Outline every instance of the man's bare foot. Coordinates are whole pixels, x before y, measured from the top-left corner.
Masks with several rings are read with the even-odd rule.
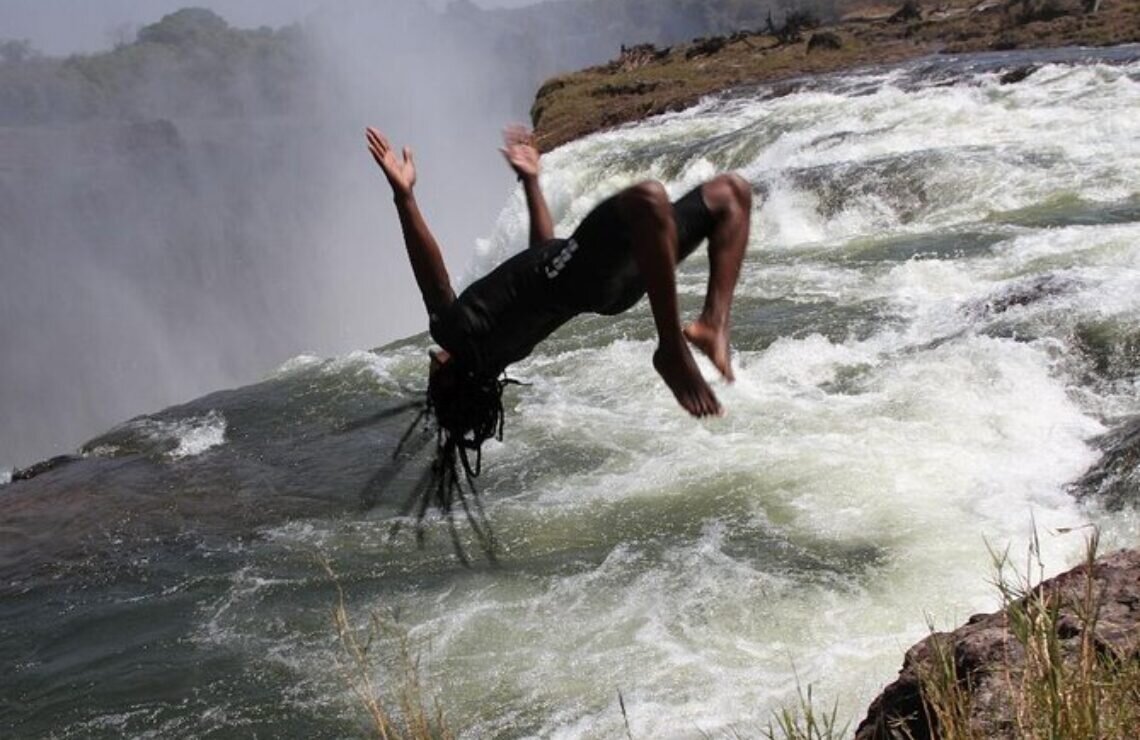
[[[673,393],[682,407],[695,417],[702,417],[722,414],[723,410],[715,395],[701,375],[687,347],[682,343],[678,351],[671,351],[659,346],[653,356],[654,367]]]
[[[734,375],[731,362],[728,331],[722,329],[718,330],[711,327],[700,318],[684,327],[684,335],[688,341],[709,358],[727,382],[734,382]]]

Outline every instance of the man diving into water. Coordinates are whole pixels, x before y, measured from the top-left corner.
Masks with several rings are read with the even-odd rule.
[[[526,357],[539,342],[580,312],[615,315],[628,310],[647,293],[659,340],[652,364],[683,408],[696,418],[722,414],[722,406],[694,363],[687,341],[704,353],[727,381],[733,381],[729,342],[730,309],[749,234],[752,189],[738,174],[720,174],[671,204],[661,183],[646,181],[628,188],[596,205],[568,239],[554,238],[551,216],[539,185],[540,155],[526,130],[516,126],[505,131],[502,153],[523,184],[530,220],[528,249],[511,257],[456,297],[438,246],[415,200],[416,171],[412,152],[405,147],[400,158],[382,133],[372,127],[365,132],[370,152],[390,183],[414,275],[429,315],[431,335],[444,350],[433,354],[428,393],[443,428],[454,407],[476,404],[474,388],[492,385],[508,365]],[[710,272],[703,309],[697,319],[683,327],[680,321],[674,268],[707,238]],[[460,412],[460,416],[480,415],[477,409]],[[471,430],[447,430],[462,437]],[[501,430],[501,405],[497,424]]]
[[[539,342],[579,313],[620,314],[648,295],[659,339],[652,363],[681,406],[696,418],[722,414],[722,407],[696,366],[687,343],[705,353],[726,380],[733,381],[729,343],[730,306],[748,240],[752,190],[746,181],[734,173],[717,176],[671,204],[661,183],[647,181],[626,189],[596,205],[568,239],[555,239],[550,215],[539,185],[539,153],[522,127],[506,130],[503,154],[523,185],[530,219],[529,248],[511,257],[456,297],[438,246],[413,197],[417,175],[411,151],[405,147],[400,158],[379,130],[367,128],[368,148],[390,183],[413,272],[429,315],[431,335],[444,349],[432,354],[426,405],[395,450],[398,457],[413,431],[429,415],[436,423],[436,458],[409,497],[403,513],[417,509],[417,536],[422,539],[424,514],[432,503],[445,515],[457,555],[467,564],[451,513],[456,497],[487,554],[494,560],[494,538],[483,516],[473,479],[480,474],[482,444],[492,437],[502,438],[504,369],[527,356]],[[707,238],[710,272],[703,310],[694,322],[681,327],[674,268]],[[461,468],[474,501],[474,511],[462,487]]]

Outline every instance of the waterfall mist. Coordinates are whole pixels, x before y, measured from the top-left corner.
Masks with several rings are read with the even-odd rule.
[[[383,8],[364,2],[338,4],[312,13],[302,26],[307,59],[285,106],[253,93],[255,79],[208,80],[204,85],[173,86],[161,69],[136,89],[128,110],[88,117],[65,115],[0,127],[0,241],[0,465],[19,465],[70,449],[111,423],[220,387],[255,380],[291,356],[375,346],[426,327],[384,181],[363,146],[364,125],[377,125],[416,150],[420,171],[420,197],[456,277],[462,273],[476,235],[487,232],[512,181],[497,159],[497,127],[526,113],[510,104],[526,94],[498,95],[493,58],[457,37],[439,45],[436,13],[413,2]],[[213,108],[211,96],[233,96],[239,104],[221,114]]]
[[[42,56],[24,41],[0,41],[0,469],[68,451],[107,426],[214,389],[252,382],[299,353],[333,354],[381,344],[427,328],[385,183],[363,147],[364,126],[375,125],[417,153],[420,203],[442,245],[454,280],[462,283],[478,236],[489,234],[513,182],[497,151],[500,127],[526,119],[536,86],[549,75],[613,58],[620,43],[672,43],[692,36],[761,24],[768,0],[654,3],[565,0],[526,7],[517,2],[407,0],[261,3],[213,0],[208,4],[232,22],[205,10],[186,10],[158,19],[180,3],[109,0],[99,34],[116,49],[67,59]],[[11,21],[3,33],[45,33],[46,48],[93,48],[91,6],[66,0],[46,0],[32,9],[1,0]],[[296,27],[247,29],[258,22],[279,24],[300,17]]]

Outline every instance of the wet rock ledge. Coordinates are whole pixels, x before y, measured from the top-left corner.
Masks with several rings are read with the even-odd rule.
[[[966,699],[962,704],[970,738],[1014,738],[1022,737],[1015,707],[1026,704],[1012,693],[1027,680],[1041,682],[1035,662],[1015,634],[1019,626],[1018,613],[1034,615],[1066,669],[1075,671],[1083,650],[1097,660],[1111,660],[1133,672],[1127,700],[1114,703],[1109,710],[1129,712],[1133,722],[1140,722],[1135,664],[1140,657],[1140,551],[1126,549],[1077,567],[1042,584],[1028,594],[1028,601],[1014,601],[1007,610],[972,616],[967,624],[952,632],[933,634],[908,650],[899,677],[876,698],[856,732],[855,740],[926,740],[944,736],[928,706],[924,706],[923,677],[952,675]],[[1097,605],[1093,619],[1086,613],[1091,602]],[[1047,605],[1045,613],[1036,612],[1034,606]],[[1130,728],[1140,734],[1140,726],[1132,724]],[[952,662],[953,675],[945,670]]]
[[[754,84],[779,82],[859,67],[900,62],[932,54],[1072,46],[1104,46],[1140,42],[1140,0],[838,0],[826,14],[795,10],[769,20],[766,29],[743,30],[729,36],[694,39],[691,43],[660,49],[648,44],[622,48],[619,58],[608,64],[549,79],[539,90],[530,113],[541,149],[548,150],[591,133],[658,114],[688,108],[707,95]]]

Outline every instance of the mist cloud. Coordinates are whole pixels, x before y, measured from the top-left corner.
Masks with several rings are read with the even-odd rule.
[[[34,57],[0,66],[0,464],[21,465],[70,449],[119,421],[216,389],[254,381],[297,353],[328,355],[377,345],[426,329],[426,319],[407,261],[387,186],[364,148],[363,129],[373,124],[417,152],[420,203],[443,248],[454,279],[464,277],[478,237],[488,234],[514,183],[497,150],[500,126],[526,120],[537,84],[551,74],[610,59],[624,42],[669,42],[762,17],[763,1],[570,0],[514,10],[483,11],[461,0],[442,9],[414,0],[272,1],[209,0],[244,27],[302,19],[296,29],[240,32],[199,14],[179,15],[189,26],[139,45],[128,33],[114,52],[69,59]],[[28,23],[109,32],[182,5],[164,0],[0,0],[8,23],[0,33],[40,39]],[[49,51],[93,43],[87,36],[52,35]]]
[[[437,15],[417,4],[337,3],[305,23],[306,69],[295,80],[286,106],[249,92],[261,81],[236,74],[199,84],[170,70],[147,69],[131,92],[130,109],[0,128],[0,347],[0,464],[22,464],[71,448],[115,422],[211,390],[254,380],[297,353],[333,354],[380,344],[427,327],[413,283],[386,184],[365,151],[362,129],[376,124],[417,150],[423,205],[455,273],[462,274],[478,235],[488,232],[512,182],[496,153],[498,126],[525,115],[485,83],[496,75],[487,53],[455,37],[440,45]]]

